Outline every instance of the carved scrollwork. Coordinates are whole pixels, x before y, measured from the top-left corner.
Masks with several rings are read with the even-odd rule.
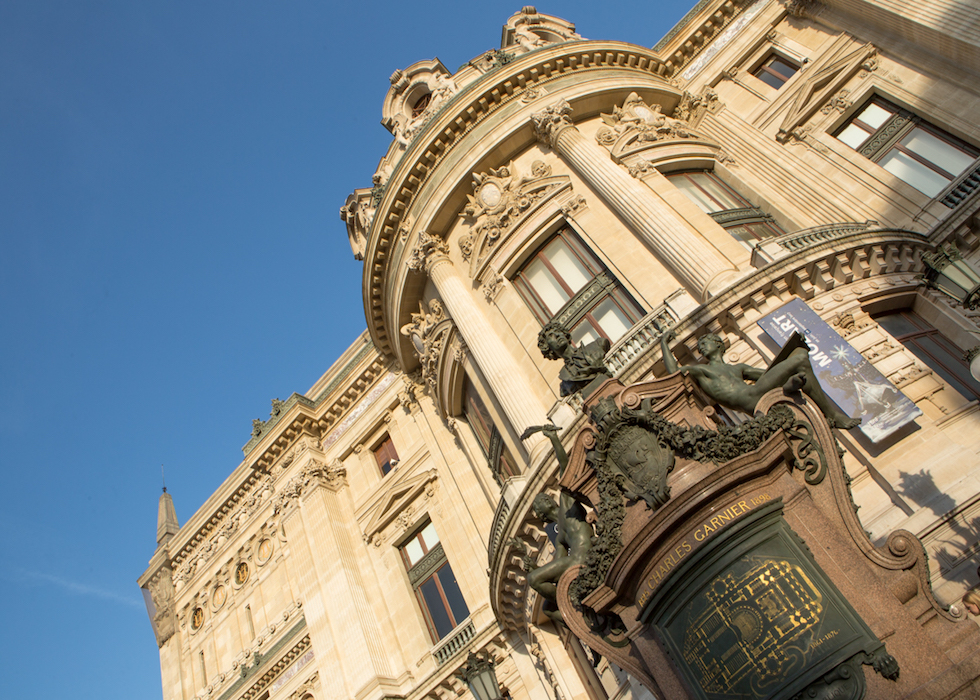
[[[687,122],[664,115],[659,104],[649,105],[634,92],[628,96],[622,107],[614,106],[612,114],[600,114],[605,126],[601,127],[596,134],[596,140],[602,145],[614,150],[618,144],[642,142],[653,142],[672,139],[700,137]],[[686,108],[686,114],[690,117],[692,108],[689,104]]]
[[[319,460],[314,459],[305,467],[301,473],[291,479],[282,487],[275,500],[273,506],[273,514],[279,514],[287,508],[290,502],[294,501],[311,488],[323,486],[333,491],[337,491],[346,485],[346,470],[340,461],[336,459],[330,466]]]
[[[828,468],[826,458],[821,447],[815,438],[812,425],[804,421],[797,420],[791,426],[786,428],[785,432],[793,438],[794,460],[794,467],[805,472],[804,477],[807,484],[814,485],[820,484],[824,480]]]
[[[572,110],[571,105],[563,99],[556,103],[530,116],[538,140],[548,146],[554,147],[558,136],[562,130],[574,126],[570,117]]]
[[[420,302],[420,311],[411,315],[412,321],[401,328],[401,334],[410,338],[414,350],[421,363],[420,375],[422,382],[427,386],[435,388],[439,360],[447,334],[451,327],[449,323],[444,323],[448,318],[441,303],[436,298],[428,301],[428,309]]]
[[[487,172],[473,174],[473,194],[468,195],[468,202],[459,216],[473,223],[471,230],[459,239],[458,245],[464,259],[470,262],[470,277],[478,275],[499,244],[509,236],[519,224],[545,201],[570,185],[568,177],[552,176],[552,167],[539,160],[532,163],[530,175],[520,175],[513,163]]]

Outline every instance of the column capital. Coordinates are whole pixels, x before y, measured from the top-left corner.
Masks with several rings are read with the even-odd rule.
[[[424,231],[420,231],[418,240],[410,255],[407,264],[410,269],[425,272],[427,275],[438,262],[451,262],[448,257],[449,249],[445,241],[439,237]]]
[[[553,148],[557,142],[558,135],[567,128],[574,126],[570,118],[572,108],[566,100],[562,99],[556,103],[538,112],[532,114],[530,118],[533,124],[536,136],[539,141]]]

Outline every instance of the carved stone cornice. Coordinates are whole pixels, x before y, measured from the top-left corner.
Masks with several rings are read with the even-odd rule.
[[[319,460],[313,459],[307,466],[303,468],[302,472],[285,483],[279,491],[273,505],[273,512],[277,514],[286,510],[290,503],[298,499],[304,494],[318,487],[323,487],[333,492],[337,492],[347,485],[346,470],[340,461],[336,459],[330,466]]]
[[[432,267],[440,262],[449,262],[449,248],[442,238],[420,230],[418,240],[409,257],[407,264],[410,269],[417,271],[424,271],[427,275]]]
[[[562,99],[556,103],[547,107],[542,110],[531,115],[531,120],[534,127],[536,138],[542,143],[550,147],[554,148],[557,142],[557,138],[564,129],[574,127],[570,117],[572,110],[571,106],[566,100]]]

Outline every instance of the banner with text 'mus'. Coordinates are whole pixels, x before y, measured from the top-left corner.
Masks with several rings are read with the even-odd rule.
[[[777,310],[761,318],[757,323],[778,345],[783,346],[795,330],[804,336],[810,348],[810,361],[824,391],[845,414],[863,418],[859,428],[871,441],[878,442],[921,415],[921,411],[899,390],[838,333],[801,300],[795,299]]]

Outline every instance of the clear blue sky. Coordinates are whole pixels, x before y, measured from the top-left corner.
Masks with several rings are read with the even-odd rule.
[[[183,524],[240,462],[253,418],[267,418],[271,399],[306,391],[365,327],[360,289],[361,266],[352,256],[338,210],[351,190],[370,185],[370,178],[391,137],[378,123],[390,73],[422,59],[439,57],[451,70],[500,43],[501,24],[521,6],[515,2],[345,3],[217,1],[175,2],[5,0],[0,5],[0,320],[0,465],[6,496],[0,515],[0,596],[6,606],[0,633],[0,698],[160,698],[158,651],[135,580],[153,553],[161,463]],[[694,2],[566,2],[537,8],[573,21],[586,38],[622,40],[652,46]]]

